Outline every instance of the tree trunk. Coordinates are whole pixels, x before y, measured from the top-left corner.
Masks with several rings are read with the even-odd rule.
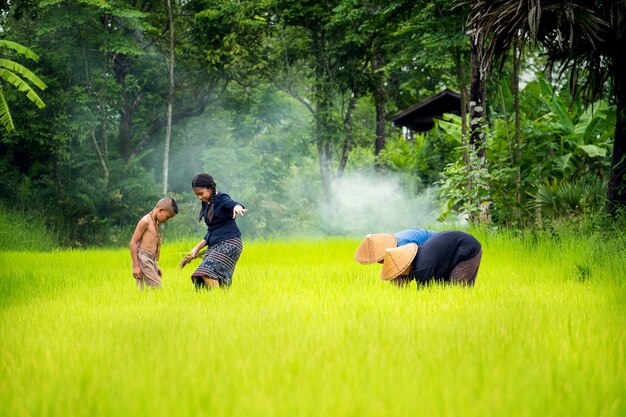
[[[470,143],[480,158],[486,155],[484,143],[484,133],[485,111],[484,103],[485,91],[485,71],[483,65],[483,56],[482,39],[477,39],[479,36],[472,36],[471,62],[470,99],[469,105],[470,119]]]
[[[315,111],[315,131],[320,169],[320,173],[323,186],[324,197],[329,204],[332,201],[331,196],[331,185],[333,177],[332,165],[331,138],[332,137],[330,116],[331,106],[331,100],[329,88],[329,78],[325,64],[325,35],[322,29],[312,31],[315,53],[315,79],[314,83]]]
[[[57,194],[57,204],[61,201],[60,207],[64,218],[68,217],[66,209],[67,205],[65,200],[66,196],[63,180],[64,176],[61,172],[61,168],[59,165],[59,161],[57,158],[54,163],[55,173],[55,182]]]
[[[119,139],[120,152],[124,162],[128,162],[130,158],[131,154],[132,121],[134,110],[128,101],[128,97],[126,93],[122,93],[123,102],[120,114]]]
[[[486,70],[484,60],[483,38],[475,30],[471,37],[470,94],[469,110],[470,114],[469,127],[470,127],[469,150],[470,161],[469,166],[470,177],[475,178],[475,182],[471,183],[471,195],[481,195],[479,188],[485,188],[486,173],[482,172],[486,169],[486,149],[484,129],[485,123],[485,96]],[[468,201],[470,221],[475,222],[490,223],[489,201],[483,201],[482,196],[474,201]]]
[[[119,142],[120,154],[124,162],[128,162],[130,158],[131,154],[132,126],[132,121],[134,110],[134,106],[125,86],[125,78],[127,74],[126,61],[124,55],[116,55],[113,61],[114,63],[113,69],[115,74],[116,82],[121,86],[121,95],[122,101],[121,108],[119,112],[120,117],[119,128]]]
[[[173,99],[174,93],[174,28],[173,21],[172,0],[166,0],[168,18],[169,40],[169,48],[170,50],[168,67],[169,77],[169,84],[167,106],[167,120],[164,149],[163,172],[163,195],[166,195],[168,190],[169,164],[169,158],[171,138],[172,124]]]
[[[460,48],[456,47],[454,55],[456,72],[460,93],[460,102],[461,110],[460,108],[461,122],[461,142],[463,150],[462,156],[464,164],[468,171],[470,170],[470,160],[468,152],[469,147],[468,144],[467,124],[468,108],[468,101],[465,71],[463,67],[462,53]],[[465,186],[465,192],[470,196],[471,188],[470,176],[468,174]]]
[[[345,133],[344,144],[337,172],[337,177],[341,177],[347,164],[348,159],[350,151],[351,151],[354,139],[353,136],[352,124],[352,120],[351,116],[353,111],[356,106],[357,97],[356,93],[353,93],[349,101],[344,119],[344,131]]]
[[[460,99],[461,133],[462,134],[461,141],[462,145],[467,145],[467,119],[468,111],[467,113],[468,100],[465,73],[463,66],[462,54],[459,48],[455,48],[455,55],[454,53],[457,80],[460,92]],[[464,151],[463,157],[465,162],[467,163],[467,153]]]
[[[90,135],[96,151],[96,154],[103,170],[104,183],[103,187],[105,191],[107,190],[109,181],[109,171],[106,159],[106,157],[108,150],[108,140],[106,126],[105,107],[106,107],[102,92],[98,95],[99,105],[99,115],[103,137],[105,150],[102,152],[98,143],[96,133],[97,126],[93,124]],[[81,41],[81,50],[85,74],[85,78],[89,94],[95,95],[91,80],[88,62],[85,51],[84,46]],[[105,59],[105,63],[108,51],[106,40],[104,49]]]
[[[521,157],[520,134],[520,127],[521,123],[520,116],[519,87],[519,75],[521,51],[515,43],[512,50],[513,54],[512,90],[514,101],[515,125],[515,142],[513,156],[513,167],[516,171],[515,178],[515,192],[514,196],[516,204],[514,208],[514,216],[519,227],[521,224]]]
[[[378,158],[380,152],[384,149],[386,142],[386,120],[385,116],[386,94],[384,82],[385,82],[384,63],[384,59],[380,50],[379,46],[375,46],[373,53],[371,63],[375,81],[374,99],[376,112],[376,136],[374,153],[375,155],[375,166],[377,171],[381,171],[382,167]]]
[[[106,160],[101,150],[96,137],[96,129],[97,128],[93,127],[91,133],[91,137],[100,163],[103,170],[104,183],[103,187],[105,190],[108,188],[109,178],[109,172]]]
[[[626,39],[622,39],[618,44],[622,44],[622,49],[615,49],[616,52],[612,58],[612,74],[617,107],[616,114],[616,123],[612,159],[611,172],[608,184],[608,197],[607,208],[609,212],[614,215],[618,214],[620,210],[626,209],[626,58],[622,52],[626,46]]]

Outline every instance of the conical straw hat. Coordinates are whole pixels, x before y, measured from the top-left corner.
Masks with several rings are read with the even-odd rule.
[[[418,245],[414,243],[409,243],[409,244],[394,248],[387,249],[384,255],[383,265],[380,276],[384,280],[390,280],[396,278],[401,275],[405,275],[409,273],[409,268],[417,253],[418,249]]]
[[[354,256],[356,261],[362,264],[369,264],[381,261],[383,259],[386,249],[395,247],[397,243],[396,237],[390,233],[385,233],[381,234],[368,234],[357,249]]]

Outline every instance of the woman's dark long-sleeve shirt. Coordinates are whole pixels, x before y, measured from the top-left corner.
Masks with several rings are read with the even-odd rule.
[[[241,236],[241,233],[233,217],[233,209],[237,204],[244,206],[240,203],[232,200],[228,194],[224,193],[218,192],[214,204],[215,206],[212,220],[209,223],[208,214],[211,204],[203,204],[202,216],[207,226],[207,233],[204,238],[208,245],[215,245],[227,239]]]
[[[442,279],[449,282],[452,270],[459,263],[473,258],[480,250],[481,246],[478,240],[470,234],[459,231],[451,230],[435,234],[421,245],[420,244],[416,256],[413,261],[413,269],[410,275],[423,285],[434,279]]]

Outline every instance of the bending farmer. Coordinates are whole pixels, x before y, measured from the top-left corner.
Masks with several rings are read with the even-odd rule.
[[[473,286],[476,279],[482,255],[481,245],[477,239],[471,235],[461,231],[451,230],[438,233],[419,246],[413,243],[398,247],[387,249],[384,255],[383,264],[380,277],[397,285],[405,285],[414,279],[421,285],[426,284],[434,280],[439,280],[453,284],[459,284]]]

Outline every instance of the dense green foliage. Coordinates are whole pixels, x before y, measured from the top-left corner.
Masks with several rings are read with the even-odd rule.
[[[494,125],[488,137],[488,154],[489,176],[475,181],[481,184],[475,195],[468,196],[465,189],[468,177],[474,175],[468,171],[461,160],[446,168],[446,178],[443,182],[443,194],[450,198],[449,208],[471,207],[470,202],[474,199],[490,201],[492,218],[499,224],[517,223],[525,227],[546,220],[565,219],[578,220],[583,217],[600,215],[604,206],[606,191],[606,180],[610,171],[610,150],[615,124],[615,108],[602,99],[586,109],[578,102],[570,103],[564,91],[554,92],[541,76],[537,81],[530,82],[521,91],[521,111],[522,116],[520,153],[522,157],[518,167],[513,164],[515,145],[513,136],[514,122],[511,112],[512,101],[506,85],[502,86],[502,104],[494,107],[494,113],[501,117],[494,117]],[[443,121],[439,123],[451,139],[459,136],[459,119],[451,116],[449,122]],[[520,174],[522,191],[517,202],[512,190],[516,190],[515,177]]]
[[[511,54],[513,62],[512,83],[516,102],[519,97],[517,92],[521,63],[520,57],[524,55],[527,45],[540,48],[548,62],[548,68],[559,66],[559,78],[567,72],[570,83],[570,93],[575,97],[580,91],[588,104],[607,95],[607,80],[610,80],[610,93],[613,97],[617,113],[613,141],[610,175],[607,181],[607,193],[606,210],[613,215],[622,213],[626,205],[626,81],[625,73],[626,61],[622,52],[626,47],[626,3],[622,2],[597,0],[591,3],[585,0],[542,0],[521,2],[516,0],[504,0],[490,1],[476,0],[464,2],[470,7],[468,26],[472,28],[472,37],[481,40],[482,51],[472,56],[478,57],[489,66],[496,61],[503,63]],[[516,118],[516,144],[519,148],[519,118]],[[516,195],[520,192],[519,176],[516,182]],[[520,154],[516,152],[515,162],[519,162]],[[516,103],[516,115],[519,116],[519,107]]]
[[[446,88],[466,90],[469,80],[469,47],[465,27],[468,9],[463,1],[350,0],[317,2],[293,0],[235,1],[194,0],[174,3],[175,63],[172,132],[167,190],[184,208],[169,234],[183,238],[197,232],[195,199],[188,185],[194,174],[206,171],[215,176],[219,188],[252,209],[241,226],[248,237],[337,233],[335,213],[350,211],[337,199],[337,180],[353,181],[353,190],[386,177],[400,184],[409,201],[425,190],[441,187],[443,192],[429,203],[444,215],[474,216],[482,201],[490,208],[489,218],[496,226],[543,227],[545,222],[575,221],[599,214],[605,205],[616,119],[614,94],[608,89],[605,99],[586,110],[578,97],[572,101],[561,81],[542,82],[543,66],[538,54],[530,54],[522,64],[529,83],[523,88],[520,109],[522,128],[520,147],[513,146],[514,107],[509,89],[511,68],[505,64],[500,79],[492,76],[487,88],[490,122],[484,171],[473,170],[459,122],[445,123],[408,141],[384,119]],[[167,11],[161,2],[68,0],[1,2],[2,37],[28,47],[42,58],[31,69],[49,88],[40,94],[47,107],[39,111],[19,90],[3,88],[17,131],[0,131],[0,199],[8,209],[43,217],[60,244],[70,246],[125,244],[138,218],[161,196],[168,83]],[[374,214],[381,207],[373,197],[367,209]],[[417,224],[397,223],[385,227],[411,227]],[[340,233],[361,233],[360,229],[344,230]]]
[[[194,292],[188,276],[191,270],[177,271],[179,257],[196,242],[166,243],[162,257],[164,289],[139,293],[131,275],[129,250],[68,250],[49,252],[0,252],[0,415],[16,417],[36,415],[94,417],[116,415],[152,416],[235,415],[274,416],[313,415],[352,416],[467,415],[546,416],[624,416],[626,388],[626,287],[623,237],[530,234],[521,236],[477,233],[485,251],[475,288],[438,287],[398,289],[378,279],[379,267],[358,265],[352,258],[357,240],[269,241],[246,243],[230,291]]]

